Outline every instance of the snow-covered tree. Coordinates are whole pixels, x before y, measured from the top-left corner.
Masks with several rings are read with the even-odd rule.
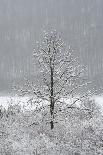
[[[78,108],[75,106],[78,101],[82,102],[84,98],[88,97],[92,92],[87,90],[87,85],[91,82],[87,82],[85,77],[84,74],[84,70],[85,70],[79,62],[79,59],[76,54],[74,50],[72,50],[70,46],[67,47],[62,38],[58,35],[56,31],[52,31],[54,32],[46,33],[44,35],[43,42],[40,44],[38,43],[34,50],[33,54],[34,58],[34,62],[36,67],[36,77],[32,83],[30,80],[26,80],[25,86],[24,86],[20,89],[20,93],[23,95],[28,95],[26,94],[33,95],[32,96],[28,102],[34,102],[35,104],[35,108],[39,110],[41,106],[44,110],[43,104],[49,103],[50,107],[49,109],[50,111],[50,120],[51,130],[52,128],[53,130],[55,121],[54,122],[55,117],[54,114],[58,112],[56,111],[61,111],[64,104],[65,103],[66,107],[64,108]],[[66,100],[69,98],[70,99],[71,97],[71,101],[67,104]],[[85,90],[87,91],[84,95],[83,91]],[[84,109],[88,110],[87,108],[83,107]]]
[[[35,63],[38,68],[39,75],[39,79],[36,85],[32,84],[31,89],[32,87],[33,92],[37,97],[38,98],[49,102],[50,104],[50,109],[51,119],[50,123],[51,125],[51,129],[55,128],[54,127],[54,113],[55,103],[59,103],[63,102],[61,99],[67,98],[71,96],[78,95],[80,92],[80,88],[86,85],[87,84],[84,79],[83,76],[83,70],[84,70],[79,63],[78,57],[76,55],[69,45],[68,50],[67,48],[61,37],[54,31],[55,32],[45,33],[44,38],[44,40],[40,46],[40,44],[34,49],[34,53]],[[81,97],[76,99],[69,107],[72,108],[75,103],[79,100],[85,97],[88,94],[86,94]],[[78,89],[78,94],[77,92]]]

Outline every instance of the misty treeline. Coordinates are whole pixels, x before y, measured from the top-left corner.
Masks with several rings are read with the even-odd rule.
[[[87,81],[85,71],[85,67],[81,66],[78,58],[75,52],[71,47],[66,45],[60,35],[55,31],[48,33],[44,33],[43,43],[37,43],[37,47],[36,45],[33,52],[34,65],[37,67],[37,75],[34,81],[27,79],[24,85],[19,87],[18,91],[20,95],[25,96],[29,96],[28,104],[31,104],[31,106],[36,107],[31,110],[22,109],[19,104],[15,105],[11,104],[7,109],[0,108],[0,150],[2,155],[30,155],[53,155],[51,154],[60,155],[93,155],[102,154],[103,141],[102,137],[103,125],[102,126],[103,117],[100,109],[91,98],[95,93],[95,89],[90,90],[88,86],[92,83]]]

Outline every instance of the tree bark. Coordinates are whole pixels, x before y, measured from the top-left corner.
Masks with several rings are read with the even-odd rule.
[[[53,78],[53,67],[52,66],[50,67],[51,73],[51,90],[50,94],[51,92],[50,97],[50,108],[51,120],[50,125],[51,123],[51,131],[54,127],[54,94],[53,83],[54,85]]]

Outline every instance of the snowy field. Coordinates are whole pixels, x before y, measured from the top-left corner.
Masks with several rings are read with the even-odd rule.
[[[27,103],[29,99],[29,97],[23,97],[13,96],[15,97],[11,96],[1,96],[0,99],[0,107],[2,104],[3,107],[7,109],[7,108],[10,104],[15,105],[16,104],[20,104],[22,108],[25,107],[31,108],[29,107],[31,106],[28,107]]]
[[[28,102],[30,98],[31,97],[25,97],[11,96],[0,96],[0,107],[1,105],[5,108],[7,108],[10,104],[15,105],[16,104],[20,104],[23,109],[25,108],[26,109],[30,109],[28,110],[35,108],[33,105],[29,104],[28,103]],[[103,96],[94,96],[93,98],[98,105],[100,106],[102,111],[103,111]],[[67,103],[69,101],[70,103],[70,100],[67,100]]]
[[[34,101],[34,104],[31,103],[30,100],[32,97],[27,97],[29,96],[24,97],[14,96],[0,96],[0,106],[5,107],[3,108],[7,109],[9,105],[18,105],[16,104],[20,105],[23,110],[25,109],[26,110],[32,110],[36,108],[34,107],[38,107],[42,106],[43,103],[44,105],[43,101],[40,105],[40,103],[38,104],[39,103],[35,102],[33,98],[32,103]],[[48,103],[46,102],[45,102],[46,105]]]

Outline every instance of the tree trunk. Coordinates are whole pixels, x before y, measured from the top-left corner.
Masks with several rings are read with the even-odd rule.
[[[51,92],[50,97],[50,108],[51,120],[50,125],[51,123],[51,131],[54,127],[54,94],[53,90],[54,92],[53,87],[53,83],[54,85],[53,80],[53,69],[54,68],[50,67],[51,71],[51,90],[50,94]]]

